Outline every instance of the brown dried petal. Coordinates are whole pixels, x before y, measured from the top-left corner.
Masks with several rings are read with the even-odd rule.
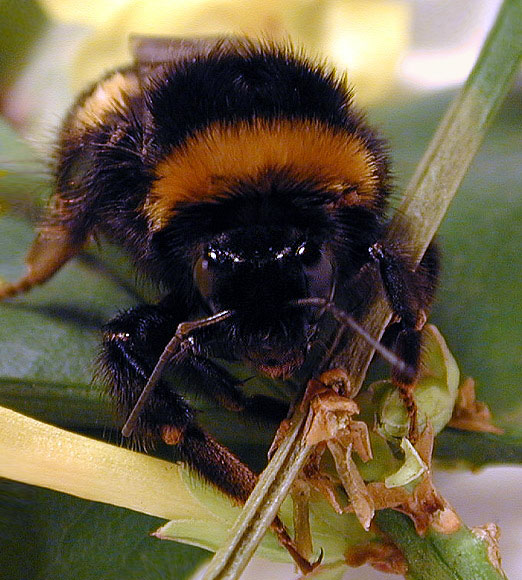
[[[502,434],[503,430],[495,426],[492,422],[492,417],[489,408],[483,403],[476,400],[475,389],[475,382],[471,377],[467,377],[459,386],[457,401],[449,425],[454,428],[470,431],[483,432],[498,434]]]
[[[367,563],[371,565],[376,569],[385,573],[403,575],[407,574],[407,563],[401,551],[392,543],[387,542],[383,541],[375,541],[360,545],[350,549],[345,556],[347,565],[354,567],[359,567]]]
[[[371,522],[375,512],[373,500],[351,456],[351,446],[347,449],[337,441],[333,440],[328,442],[328,447],[334,459],[341,482],[350,500],[350,505],[359,521],[365,530],[369,530]]]
[[[313,412],[313,418],[307,438],[307,445],[315,445],[323,441],[327,441],[338,436],[339,431],[351,429],[351,417],[359,412],[359,408],[353,400],[338,395],[333,391],[325,389],[314,397],[311,402],[311,408]]]
[[[481,526],[475,527],[471,529],[472,533],[482,540],[487,546],[488,558],[491,563],[504,578],[505,574],[501,566],[501,560],[499,547],[500,529],[495,523],[488,523]]]

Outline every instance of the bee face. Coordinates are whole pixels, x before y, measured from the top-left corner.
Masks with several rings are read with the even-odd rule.
[[[325,250],[315,241],[311,241],[294,233],[288,233],[277,228],[254,227],[243,229],[220,235],[204,247],[194,269],[196,285],[213,312],[226,309],[256,311],[267,317],[272,310],[279,315],[282,308],[286,308],[291,301],[307,297],[327,297],[333,283],[333,266]]]
[[[234,310],[234,315],[229,324],[233,326],[230,349],[259,370],[271,376],[288,375],[302,364],[312,336],[315,317],[314,312],[294,307],[295,300],[312,297],[328,298],[334,283],[334,268],[329,254],[319,241],[309,239],[304,233],[291,228],[286,230],[281,227],[253,225],[247,228],[236,229],[219,235],[203,246],[194,268],[194,277],[196,286],[210,312],[216,313],[223,310]]]

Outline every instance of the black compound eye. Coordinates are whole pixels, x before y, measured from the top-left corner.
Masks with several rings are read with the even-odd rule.
[[[322,255],[320,247],[315,243],[310,241],[306,241],[299,245],[296,251],[296,255],[302,262],[306,266],[313,266],[318,263],[321,259]]]
[[[328,298],[331,292],[333,281],[333,266],[327,252],[317,243],[313,241],[306,241],[298,246],[296,253],[302,264],[303,272],[307,281],[308,290],[309,296],[316,297]]]
[[[200,293],[204,298],[208,298],[212,294],[214,283],[214,273],[212,267],[217,258],[217,254],[213,250],[209,250],[199,257],[194,266],[194,280]]]

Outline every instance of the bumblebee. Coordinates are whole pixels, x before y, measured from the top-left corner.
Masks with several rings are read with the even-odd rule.
[[[435,248],[431,247],[417,271],[408,261],[406,248],[385,246],[386,212],[391,186],[386,146],[354,106],[344,78],[287,47],[239,39],[170,42],[161,58],[143,57],[132,66],[110,73],[79,98],[65,119],[59,135],[54,174],[55,189],[45,219],[28,256],[28,273],[23,279],[0,290],[0,297],[12,296],[47,280],[95,236],[103,235],[127,249],[139,272],[152,280],[164,294],[158,304],[143,304],[122,313],[104,327],[100,371],[122,419],[127,421],[125,432],[146,446],[162,440],[177,447],[182,460],[234,499],[244,502],[254,487],[257,475],[197,424],[195,411],[163,376],[164,366],[178,369],[189,375],[191,384],[226,408],[260,418],[284,419],[288,404],[261,395],[245,396],[241,383],[215,360],[241,361],[269,377],[291,378],[304,366],[325,318],[321,306],[332,304],[349,313],[356,310],[365,293],[357,291],[361,271],[377,262],[380,280],[396,317],[392,350],[404,364],[393,369],[397,383],[412,385],[419,364],[420,330],[432,300],[438,268]]]

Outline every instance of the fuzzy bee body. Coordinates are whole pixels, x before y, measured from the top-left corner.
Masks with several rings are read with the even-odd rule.
[[[121,314],[105,326],[100,371],[123,419],[130,414],[154,367],[181,322],[224,312],[231,313],[214,325],[196,330],[169,363],[187,373],[195,385],[227,408],[257,416],[283,419],[287,405],[262,396],[245,397],[238,381],[209,358],[237,359],[272,377],[289,377],[303,366],[320,322],[315,309],[291,307],[304,298],[331,300],[351,289],[362,267],[373,261],[379,262],[383,284],[399,322],[396,351],[410,366],[417,367],[420,341],[419,323],[430,305],[438,265],[431,249],[422,269],[414,272],[401,249],[378,249],[386,227],[384,214],[390,190],[388,163],[384,145],[355,108],[344,80],[285,47],[232,40],[186,46],[181,57],[143,63],[110,74],[79,98],[62,125],[57,152],[54,193],[45,221],[28,257],[29,273],[19,282],[0,291],[4,298],[43,282],[84,247],[93,235],[102,234],[129,250],[138,270],[162,288],[165,296],[157,305],[142,305]],[[182,457],[196,470],[234,498],[244,501],[253,488],[256,476],[231,453],[197,425],[194,411],[168,382],[159,380],[137,420],[133,436],[146,443],[161,439],[177,446]],[[341,306],[349,312],[355,305],[343,302]]]

